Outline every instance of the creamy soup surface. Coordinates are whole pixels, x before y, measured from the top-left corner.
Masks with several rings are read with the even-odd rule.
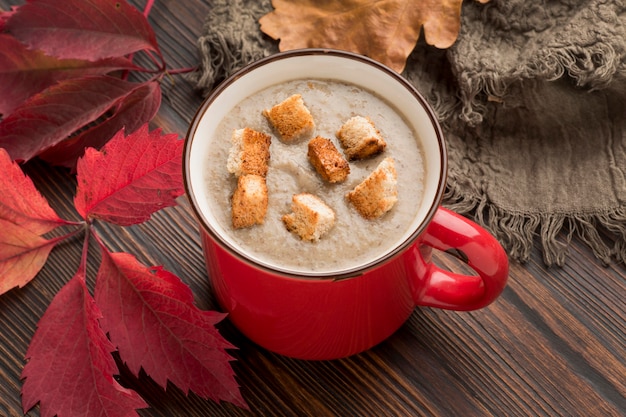
[[[233,108],[219,126],[209,148],[204,176],[213,215],[230,236],[230,240],[245,250],[251,256],[262,262],[299,272],[329,272],[349,269],[368,262],[395,247],[411,225],[423,193],[425,164],[419,141],[414,132],[390,104],[368,91],[354,85],[331,80],[307,80],[292,81],[270,87],[249,97]],[[350,174],[345,182],[337,184],[325,183],[309,162],[307,156],[308,138],[293,144],[284,144],[272,129],[262,112],[295,93],[300,93],[317,126],[313,135],[330,139],[342,154],[342,148],[335,134],[345,121],[356,115],[367,116],[372,120],[387,143],[386,151],[370,159],[350,162]],[[226,169],[233,130],[247,127],[271,135],[269,171],[266,178],[269,197],[268,209],[264,224],[242,229],[233,229],[231,222],[230,198],[236,187],[236,177]],[[390,211],[377,220],[366,220],[347,202],[345,195],[370,174],[385,157],[393,157],[398,177],[398,201]],[[334,227],[317,242],[304,241],[286,229],[280,217],[291,212],[292,195],[307,192],[318,196],[335,211],[336,219]]]

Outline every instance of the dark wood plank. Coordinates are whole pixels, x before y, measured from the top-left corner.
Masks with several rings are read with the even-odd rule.
[[[311,362],[282,357],[253,345],[226,320],[219,325],[221,333],[236,346],[234,367],[250,412],[228,404],[216,404],[168,385],[166,392],[144,375],[134,378],[121,363],[120,383],[138,391],[152,407],[138,412],[143,416],[438,416],[620,416],[626,409],[626,303],[626,270],[623,265],[601,266],[583,244],[575,238],[564,268],[545,268],[538,246],[528,264],[511,264],[510,282],[499,301],[480,311],[464,313],[418,308],[404,326],[386,341],[364,353],[342,360]],[[78,238],[54,249],[45,268],[31,284],[0,296],[0,416],[22,416],[20,393],[23,359],[37,323],[57,291],[72,277],[78,265],[82,242]],[[158,212],[147,224],[125,228],[98,223],[96,229],[109,249],[133,253],[143,262],[166,267],[190,285],[200,308],[219,309],[207,280],[199,244],[197,226],[184,196],[179,206]],[[195,42],[211,2],[200,0],[191,2],[157,1],[149,17],[171,69],[196,65]],[[193,114],[202,99],[182,75],[163,79],[164,103],[152,126],[184,135]],[[57,211],[67,218],[79,218],[71,205],[76,183],[69,173],[37,162],[26,165],[26,170]],[[434,255],[440,265],[454,269],[463,268],[458,261],[443,254]],[[88,271],[88,284],[93,288],[98,256],[92,249]],[[0,0],[1,8],[22,2]],[[39,416],[37,407],[27,415]]]

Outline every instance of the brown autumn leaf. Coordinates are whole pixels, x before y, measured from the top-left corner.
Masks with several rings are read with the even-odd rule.
[[[426,43],[442,49],[450,47],[455,41],[459,32],[462,0],[349,0],[320,2],[316,0],[272,0],[274,11],[267,14],[260,19],[261,30],[274,39],[280,39],[279,47],[281,51],[303,48],[329,48],[345,50],[365,55],[382,63],[399,72],[405,68],[407,58],[416,45],[423,26]],[[486,4],[490,0],[475,0]]]

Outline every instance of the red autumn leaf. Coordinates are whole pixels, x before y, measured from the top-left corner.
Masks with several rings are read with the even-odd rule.
[[[96,280],[95,299],[103,314],[102,325],[119,351],[120,356],[136,376],[141,368],[165,389],[168,379],[186,393],[191,390],[203,398],[209,398],[217,402],[223,400],[248,408],[238,389],[230,363],[232,359],[224,349],[234,348],[219,333],[214,327],[225,315],[221,313],[200,310],[195,306],[191,290],[174,275],[160,267],[147,267],[139,263],[134,256],[122,253],[110,253],[104,250],[103,259]]]
[[[44,265],[50,252],[58,241],[56,240],[47,240],[25,228],[5,220],[0,219],[0,260],[0,295],[3,294],[16,287],[22,287],[34,278]]]
[[[31,0],[19,8],[6,22],[5,29],[33,49],[38,49],[58,58],[96,60],[104,58],[124,56],[142,50],[159,51],[155,35],[145,16],[134,7],[121,0]]]
[[[96,120],[121,100],[133,92],[140,84],[132,83],[108,76],[94,76],[61,81],[29,99],[12,113],[0,122],[0,147],[4,147],[14,160],[27,161],[46,149],[60,142],[79,129]]]
[[[25,413],[40,402],[40,416],[45,417],[59,416],[84,417],[100,416],[115,417],[126,417],[137,415],[135,409],[148,407],[136,392],[124,388],[118,384],[113,375],[117,373],[117,368],[111,352],[115,349],[100,327],[98,321],[102,315],[86,288],[83,267],[79,271],[57,294],[39,322],[26,355],[28,361],[23,370],[22,404]]]
[[[141,223],[148,220],[153,213],[163,208],[176,205],[175,199],[184,193],[182,177],[182,159],[183,141],[175,134],[162,135],[160,129],[149,132],[147,123],[127,137],[122,130],[99,151],[92,148],[87,149],[83,158],[78,161],[77,168],[78,188],[74,203],[77,210],[84,219],[95,218],[123,226]]]
[[[75,168],[77,160],[82,156],[87,147],[99,149],[119,131],[123,129],[128,133],[132,133],[142,125],[149,122],[156,114],[161,104],[161,89],[158,80],[147,83],[136,89],[124,99],[109,118],[71,138],[65,140],[41,153],[38,157],[53,164],[67,167]]]
[[[61,80],[76,78],[92,75],[103,75],[118,70],[131,70],[139,68],[126,58],[112,58],[95,61],[62,59],[48,56],[41,51],[29,49],[15,38],[6,34],[0,34],[0,114],[8,114],[28,98]]]
[[[50,207],[46,199],[38,192],[30,178],[25,175],[17,163],[12,162],[7,152],[0,148],[0,219],[10,222],[37,235],[43,235],[59,226],[72,223],[58,217],[54,210]]]

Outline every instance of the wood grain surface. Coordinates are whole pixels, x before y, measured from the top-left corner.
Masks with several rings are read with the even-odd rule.
[[[227,320],[218,326],[223,335],[240,349],[231,352],[236,359],[233,365],[250,411],[228,404],[219,404],[183,393],[171,384],[165,391],[144,375],[136,379],[121,365],[120,383],[138,391],[151,407],[137,412],[142,416],[623,416],[626,410],[626,268],[622,265],[602,266],[579,240],[574,239],[565,267],[545,268],[538,246],[529,262],[511,265],[509,284],[500,298],[486,309],[464,313],[418,308],[402,328],[386,341],[359,355],[335,361],[300,361],[270,353],[248,341]],[[21,417],[20,379],[26,351],[37,324],[56,292],[72,277],[78,265],[82,244],[79,238],[55,248],[42,272],[29,285],[0,296],[0,416]],[[108,248],[133,253],[141,262],[164,266],[189,284],[201,309],[218,309],[206,277],[196,224],[185,197],[179,198],[180,206],[163,210],[143,225],[124,228],[98,224],[98,230]],[[196,66],[196,42],[210,3],[206,0],[157,0],[149,18],[170,68]],[[163,80],[164,101],[152,125],[183,136],[201,98],[182,75]],[[61,169],[56,169],[34,161],[24,168],[61,216],[79,219],[71,205],[76,186],[73,176]],[[440,265],[456,270],[463,266],[455,259],[438,253],[434,256]],[[88,284],[92,289],[98,258],[94,252],[88,268]],[[22,2],[0,0],[0,8],[5,10]],[[26,415],[39,416],[38,406]],[[143,8],[144,2],[135,1],[136,6]]]

